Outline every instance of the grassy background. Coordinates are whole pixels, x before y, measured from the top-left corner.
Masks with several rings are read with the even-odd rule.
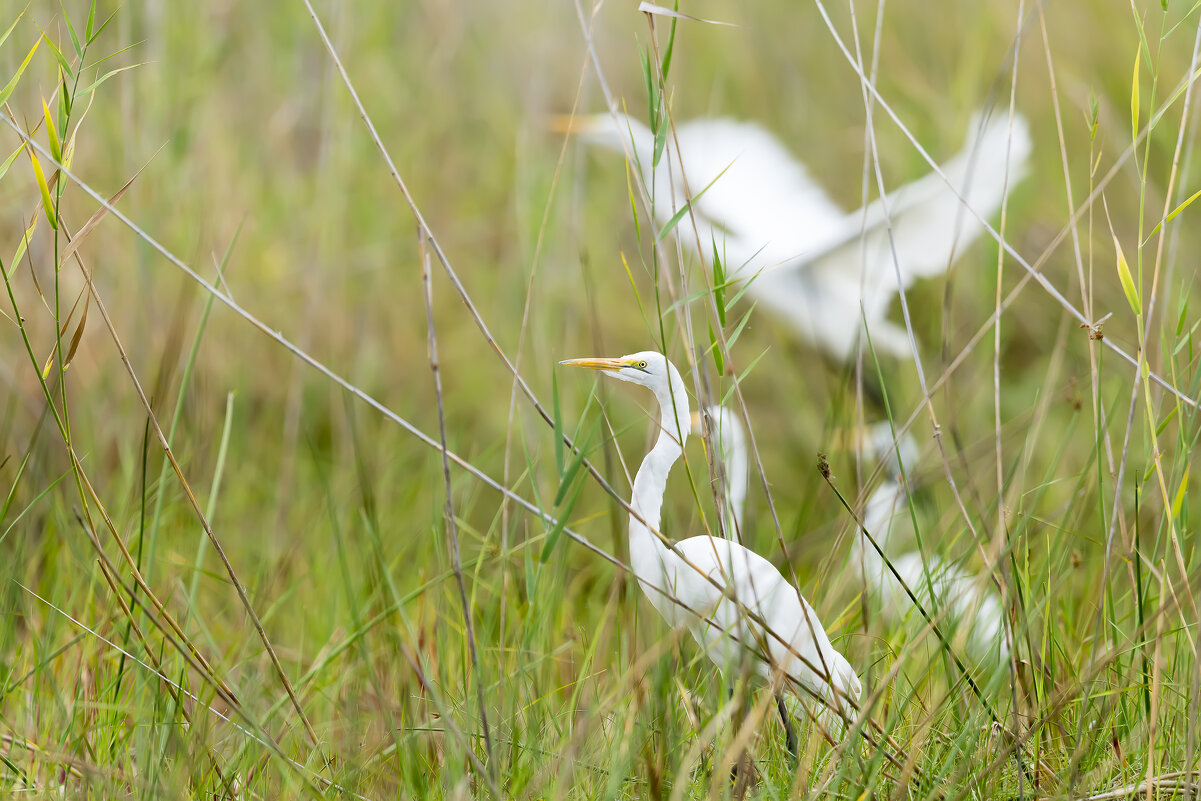
[[[445,495],[439,455],[244,321],[112,217],[80,249],[138,378],[320,741],[315,747],[164,452],[94,303],[70,363],[46,361],[85,284],[78,264],[60,254],[97,205],[69,180],[55,183],[50,228],[29,156],[20,152],[0,180],[0,248],[12,300],[0,306],[0,532],[0,772],[20,796],[119,797],[488,796],[601,798],[724,794],[742,712],[692,643],[671,638],[624,573],[564,537],[547,550],[547,526],[456,467],[450,477],[479,663],[473,670],[443,512]],[[938,797],[1091,796],[1146,781],[1166,795],[1198,761],[1198,568],[1188,475],[1198,418],[1103,348],[1043,290],[1030,283],[1003,313],[999,353],[989,332],[932,397],[946,459],[921,411],[914,514],[923,548],[979,569],[994,556],[1018,641],[1015,663],[972,665],[980,699],[921,624],[885,626],[848,558],[855,525],[814,467],[816,450],[830,452],[837,486],[853,499],[872,487],[836,434],[858,420],[853,379],[760,314],[730,349],[742,388],[791,563],[807,596],[877,698],[872,715],[893,734],[905,771],[855,737],[835,752],[811,732],[795,781],[762,693],[753,696],[749,746],[761,777],[747,791],[763,797],[880,794]],[[87,4],[42,2],[2,12],[1,86],[42,38],[4,113],[47,149],[42,103],[76,136],[71,172],[107,197],[147,165],[118,206],[152,237],[210,281],[223,261],[229,294],[266,325],[419,428],[437,437],[416,225],[301,2],[99,5],[81,69],[70,32],[86,40]],[[316,7],[399,172],[499,346],[569,433],[589,406],[590,376],[553,373],[559,358],[629,352],[659,345],[648,221],[634,226],[622,163],[547,132],[549,114],[604,105],[572,4],[430,2]],[[1195,399],[1197,207],[1173,219],[1162,256],[1153,225],[1201,186],[1194,118],[1172,179],[1183,103],[1178,98],[1104,190],[1112,226],[1153,316],[1135,317],[1119,283],[1110,225],[1089,192],[1131,146],[1132,74],[1143,26],[1138,117],[1144,126],[1189,74],[1199,13],[1183,5],[1064,2],[1025,8],[1015,94],[1035,139],[1030,176],[1012,192],[1006,238],[1052,282],[1128,353],[1145,341],[1148,366]],[[738,26],[679,25],[667,87],[676,120],[722,114],[757,120],[781,136],[847,209],[861,206],[864,107],[859,83],[812,4],[704,2],[683,10]],[[625,512],[588,478],[570,509],[552,504],[561,478],[552,432],[523,397],[435,261],[432,286],[449,448],[622,560]],[[972,109],[1008,99],[1019,7],[1014,3],[936,4],[897,0],[853,5],[864,49],[881,22],[879,91],[936,159],[957,151]],[[997,244],[976,243],[945,280],[923,281],[908,294],[928,380],[937,379],[995,309]],[[592,18],[600,71],[633,114],[646,116],[641,54],[653,36],[633,4],[608,2]],[[587,442],[588,456],[623,495],[647,441],[646,396],[601,386],[608,427]],[[692,445],[665,504],[666,535],[696,533],[713,516],[704,451]],[[900,130],[877,121],[884,181],[893,187],[928,170]],[[913,364],[878,366],[899,423],[922,405]],[[752,480],[747,541],[783,564],[761,482]],[[168,635],[98,513],[102,503],[145,580],[186,635]],[[682,343],[669,313],[667,351],[680,365],[691,346],[712,374],[698,301],[699,342]],[[180,653],[184,639],[211,661],[236,703]],[[1067,238],[1068,186],[1079,210],[1080,263]],[[14,128],[1,126],[0,159],[22,146]],[[97,563],[101,551],[127,590],[116,595]],[[24,259],[11,260],[33,216],[41,216]],[[1000,289],[1016,288],[1024,270],[1007,259]],[[993,416],[993,360],[1000,364],[1000,431]],[[46,397],[69,422],[73,463]],[[829,13],[849,42],[851,15],[840,5]],[[196,697],[176,698],[145,662]],[[59,49],[74,109],[62,110]],[[684,251],[683,268],[702,287],[700,265]],[[1018,733],[1025,773],[1008,754]],[[134,66],[87,92],[110,69]]]

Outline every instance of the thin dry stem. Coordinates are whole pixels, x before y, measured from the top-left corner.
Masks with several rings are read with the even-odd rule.
[[[445,414],[433,310],[431,275],[424,230],[418,229],[419,256],[427,323],[428,358],[433,378],[439,425],[439,436],[445,493],[444,517],[451,548],[452,567],[458,588],[466,630],[467,641],[483,731],[490,781],[496,799],[501,797],[495,794],[497,777],[492,742],[483,690],[484,680],[479,661],[471,607],[467,594],[463,574],[457,523],[455,517],[449,459],[447,455]]]

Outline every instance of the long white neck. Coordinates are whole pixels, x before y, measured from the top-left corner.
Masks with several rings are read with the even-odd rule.
[[[655,587],[670,589],[674,573],[681,563],[680,558],[666,547],[654,532],[660,529],[662,503],[670,470],[681,454],[689,432],[691,412],[685,386],[677,370],[668,363],[670,387],[655,391],[660,405],[660,430],[656,442],[643,461],[634,479],[631,507],[629,544],[631,567],[654,605],[670,619],[675,606],[660,593],[647,587],[647,583]]]

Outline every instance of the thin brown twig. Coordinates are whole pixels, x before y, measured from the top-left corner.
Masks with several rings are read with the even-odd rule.
[[[1005,479],[1003,464],[1001,398],[1001,315],[998,310],[1002,299],[1002,286],[1004,274],[1005,250],[998,247],[997,258],[996,304],[998,309],[994,331],[993,375],[994,381],[994,407],[997,497],[996,506],[997,521],[994,536],[996,558],[999,574],[995,582],[999,590],[1002,611],[1012,605],[1016,616],[1017,604],[1015,594],[1010,591],[1010,579],[1007,560],[1001,558],[1001,552],[1007,551],[1012,547],[1006,518]],[[1007,141],[1001,206],[998,230],[1001,240],[1005,237],[1008,207],[1009,169],[1013,122],[1015,116],[1019,61],[1024,25],[1025,0],[1018,1],[1015,39],[1012,50],[1012,66],[1008,112],[1010,136]],[[1001,622],[1008,653],[1007,666],[1011,701],[1012,729],[1017,732],[1020,725],[1017,687],[1018,677],[1018,652],[1015,627],[1012,615],[1003,613]],[[1025,799],[1027,776],[1018,749],[1018,799]]]
[[[1182,102],[1182,117],[1176,140],[1167,186],[1164,192],[1164,203],[1163,212],[1160,219],[1166,221],[1171,210],[1184,145],[1188,116],[1194,97],[1195,81],[1191,80],[1186,85]],[[1152,340],[1156,331],[1153,321],[1167,236],[1168,224],[1160,224],[1154,263],[1152,281],[1143,328],[1145,338],[1142,357],[1149,362]],[[1154,432],[1154,422],[1148,393],[1146,399],[1149,428],[1152,432],[1153,455],[1160,491],[1165,508],[1171,510],[1172,501],[1168,492],[1162,464],[1162,457]],[[1187,578],[1188,574],[1180,544],[1175,517],[1169,513],[1168,526],[1172,548],[1182,576]],[[1192,57],[1188,74],[1195,75],[1201,58],[1201,24],[1195,37]],[[1185,583],[1185,590],[1194,618],[1198,612],[1190,583]]]
[[[522,313],[514,359],[515,372],[520,372],[534,295],[534,283],[537,276],[554,198],[557,191],[568,148],[565,138],[554,168],[539,228],[526,287]],[[509,485],[513,434],[518,427],[515,422],[518,397],[518,386],[516,380],[511,382],[502,473],[502,483]],[[499,635],[497,640],[502,643],[506,640],[508,617],[508,596],[511,571],[504,570],[501,578]],[[507,499],[502,499],[500,536],[502,556],[508,554],[510,526],[510,505]],[[587,66],[587,55],[580,71],[572,112],[578,107],[583,89]]]
[[[1095,319],[1089,281],[1085,274],[1084,261],[1077,225],[1083,210],[1077,207],[1074,200],[1058,86],[1043,3],[1037,3],[1037,10],[1057,135],[1059,154],[1069,220],[1066,230],[1071,234],[1072,250],[1080,291],[1082,312],[1090,319]],[[1099,375],[1098,354],[1095,337],[1091,336],[1087,350],[1090,370],[1090,388],[1095,398],[1099,396]],[[1096,431],[1103,432],[1106,454],[1112,468],[1112,443],[1101,405],[1095,402],[1092,406]],[[1099,635],[1101,618],[1099,614],[1095,634]],[[1085,734],[1081,729],[1078,738],[1077,747]],[[1091,212],[1091,196],[1086,203]],[[1107,563],[1102,573],[1107,573],[1108,567]],[[1112,527],[1108,528],[1112,537]],[[1076,775],[1073,769],[1073,782]],[[1090,334],[1096,329],[1090,328]]]
[[[471,606],[466,590],[462,567],[457,523],[455,519],[449,457],[447,458],[445,412],[433,312],[432,289],[429,259],[424,228],[419,227],[417,232],[423,294],[427,321],[427,354],[433,378],[439,426],[439,435],[445,492],[444,517],[450,544],[452,567],[458,588],[465,624],[468,647],[482,725],[491,787],[496,790],[497,772],[483,689],[484,680],[478,656]]]

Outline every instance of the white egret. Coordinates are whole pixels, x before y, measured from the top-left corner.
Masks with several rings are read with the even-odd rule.
[[[841,361],[851,357],[865,318],[874,348],[897,357],[910,353],[906,331],[885,318],[898,285],[892,256],[894,243],[903,288],[918,278],[941,274],[984,229],[963,203],[986,218],[998,211],[1006,190],[1022,177],[1031,147],[1028,126],[1022,117],[991,119],[979,112],[973,116],[964,148],[939,167],[946,179],[933,172],[889,194],[886,205],[879,200],[848,214],[832,201],[804,168],[772,134],[754,123],[720,119],[695,119],[666,132],[666,148],[654,166],[655,139],[649,127],[622,113],[572,118],[565,127],[587,142],[630,154],[650,193],[657,223],[664,227],[692,197],[692,214],[683,214],[674,231],[687,248],[699,245],[701,258],[711,265],[715,248],[730,278],[751,280],[747,293],[761,306],[787,321],[801,337]]]
[[[855,539],[852,558],[859,561],[865,581],[880,594],[880,607],[887,619],[902,620],[912,605],[907,589],[933,614],[967,628],[966,644],[969,652],[977,661],[1007,657],[1009,652],[1003,629],[1003,611],[999,600],[982,577],[978,577],[935,554],[925,555],[918,551],[911,551],[894,558],[889,557],[893,570],[889,569],[881,556],[861,532]],[[896,531],[908,513],[908,495],[897,471],[884,480],[868,499],[863,510],[863,525],[886,554]]]
[[[796,753],[795,739],[780,691],[787,688],[799,697],[801,686],[833,708],[850,713],[849,701],[859,700],[861,683],[850,663],[833,647],[815,611],[770,561],[733,541],[705,535],[686,538],[668,549],[654,532],[660,527],[662,503],[670,470],[682,453],[691,423],[688,395],[678,370],[659,352],[646,351],[616,358],[588,358],[565,360],[561,364],[598,370],[611,377],[651,389],[660,407],[660,430],[655,443],[636,473],[630,505],[629,544],[631,569],[651,603],[672,628],[687,628],[711,660],[723,671],[749,657],[752,670],[773,688],[792,752]]]
[[[928,611],[968,629],[967,648],[977,661],[1009,655],[1003,629],[1003,613],[999,600],[984,580],[935,554],[926,555],[914,550],[889,559],[894,570],[889,569],[881,556],[861,532],[853,544],[852,558],[859,562],[866,583],[880,595],[880,607],[887,619],[898,621],[907,616],[912,605],[906,586]],[[885,553],[908,515],[909,501],[900,471],[913,469],[918,457],[918,449],[912,437],[905,433],[895,444],[891,425],[885,421],[868,427],[857,440],[860,453],[864,458],[885,459],[886,476],[864,505],[862,523]]]

